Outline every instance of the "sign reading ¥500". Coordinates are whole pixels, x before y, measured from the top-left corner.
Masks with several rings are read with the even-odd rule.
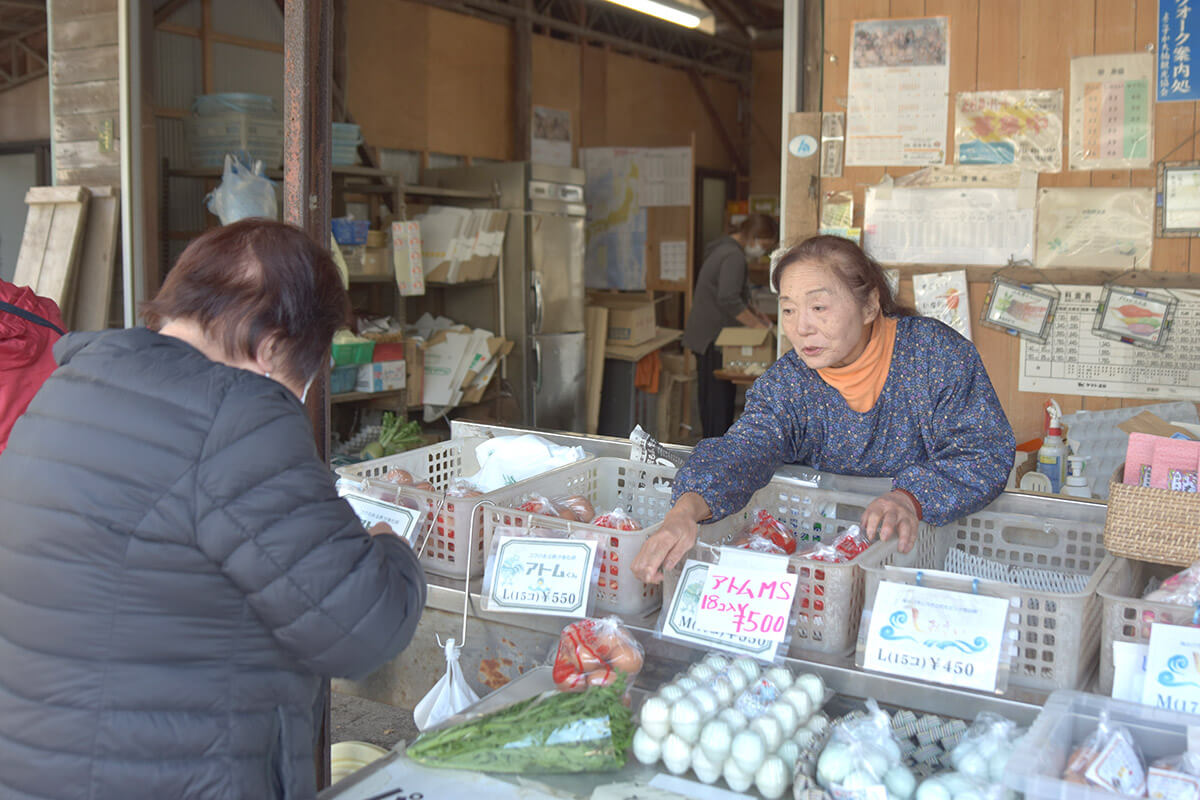
[[[661,621],[661,632],[664,637],[671,638],[693,646],[709,649],[714,648],[745,655],[768,661],[774,661],[781,643],[768,637],[713,631],[700,627],[702,623],[701,601],[711,564],[695,560],[687,560],[684,564],[679,582],[669,605],[663,609]]]
[[[879,584],[869,625],[863,668],[928,681],[982,691],[995,691],[1001,655],[1007,652],[1005,633],[1010,604],[1007,599],[883,581]]]
[[[500,536],[497,541],[495,558],[489,561],[484,580],[488,611],[578,617],[587,616],[587,604],[598,545],[597,541],[520,536]]]

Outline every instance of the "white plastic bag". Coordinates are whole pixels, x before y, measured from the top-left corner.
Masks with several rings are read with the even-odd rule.
[[[478,696],[466,682],[459,664],[460,647],[456,645],[455,639],[451,638],[445,643],[445,652],[447,664],[447,671],[414,708],[414,721],[419,730],[424,731],[435,726],[479,700]]]
[[[262,161],[256,161],[253,169],[230,154],[226,154],[222,182],[206,197],[206,205],[209,211],[218,217],[224,226],[244,218],[259,217],[278,220],[278,202],[274,183],[264,176]]]
[[[490,492],[545,472],[583,459],[587,455],[581,448],[556,445],[536,435],[526,434],[488,439],[476,448],[476,456],[481,470],[465,478],[481,492]]]

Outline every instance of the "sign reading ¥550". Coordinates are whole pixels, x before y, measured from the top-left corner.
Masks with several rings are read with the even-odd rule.
[[[578,617],[587,616],[587,604],[598,545],[597,541],[519,536],[500,536],[496,545],[495,556],[489,562],[484,582],[488,611]]]

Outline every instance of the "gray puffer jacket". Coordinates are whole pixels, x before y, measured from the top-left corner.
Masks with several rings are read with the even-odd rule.
[[[308,420],[299,401],[275,380],[212,362],[186,343],[143,329],[67,336],[54,347],[60,366],[16,425],[0,464],[0,796],[9,800],[85,798],[311,798],[315,796],[313,750],[321,676],[362,676],[396,655],[412,638],[426,598],[423,573],[411,548],[394,536],[368,537],[348,505],[337,497],[331,475],[317,457]]]

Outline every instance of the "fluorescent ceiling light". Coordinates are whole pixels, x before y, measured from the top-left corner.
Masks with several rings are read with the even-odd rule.
[[[703,9],[683,5],[663,0],[608,0],[608,2],[636,11],[659,18],[678,25],[690,28],[697,28],[709,14]]]

